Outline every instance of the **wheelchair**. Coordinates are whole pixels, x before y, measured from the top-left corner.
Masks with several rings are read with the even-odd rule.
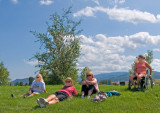
[[[138,86],[142,89],[148,89],[149,85],[151,85],[151,89],[153,89],[153,82],[152,77],[149,77],[149,75],[145,75],[147,76],[141,78],[139,84],[141,86]],[[133,85],[129,79],[129,84],[128,85],[130,91],[132,86]],[[137,85],[137,77],[136,77],[133,79],[136,85]]]

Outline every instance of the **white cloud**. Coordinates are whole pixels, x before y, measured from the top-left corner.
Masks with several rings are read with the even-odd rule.
[[[35,66],[39,64],[44,64],[44,63],[37,60],[32,61],[28,61],[24,60],[25,63],[31,65],[31,66]]]
[[[142,47],[144,48],[148,46],[159,46],[160,44],[160,35],[154,36],[153,36],[146,32],[141,32],[128,36],[122,36],[112,37],[108,37],[102,34],[97,34],[96,36],[92,37],[87,37],[83,35],[80,36],[82,41],[81,47],[82,49],[81,51],[83,55],[79,58],[79,63],[78,67],[83,68],[86,66],[87,66],[93,70],[95,74],[99,73],[108,72],[123,71],[127,71],[131,68],[131,64],[132,64],[136,57],[136,56],[129,55],[131,56],[126,56],[124,55],[126,51],[127,50],[131,50],[129,51],[135,50]],[[155,68],[157,64],[154,63],[154,68]]]
[[[160,49],[156,48],[154,49],[153,50],[153,51],[158,52],[160,52]]]
[[[154,59],[151,65],[151,67],[155,70],[153,71],[158,71],[159,73],[160,69],[160,59]]]
[[[49,5],[53,3],[53,1],[51,0],[41,0],[40,3],[42,5]]]
[[[115,4],[121,4],[125,3],[125,0],[110,0],[109,2],[113,3],[112,2]]]
[[[15,4],[19,3],[18,2],[18,0],[10,0]]]
[[[132,10],[125,8],[115,8],[117,7],[111,8],[105,8],[98,6],[100,7],[93,7],[95,8],[89,7],[87,7],[73,14],[74,17],[83,16],[88,16],[95,17],[95,13],[99,11],[99,12],[103,12],[107,14],[111,20],[115,20],[129,22],[134,24],[141,23],[157,23],[159,22],[160,24],[160,15],[155,16],[152,14],[148,12],[144,12],[137,10]]]
[[[100,5],[99,1],[97,0],[91,0],[98,5]]]
[[[119,4],[121,4],[125,3],[125,0],[119,0]]]
[[[93,17],[94,15],[94,8],[88,7],[86,7],[86,8],[79,11],[73,14],[74,17],[80,16],[84,15],[85,16],[91,17],[89,16]]]

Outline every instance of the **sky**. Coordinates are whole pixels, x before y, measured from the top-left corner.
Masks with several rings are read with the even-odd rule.
[[[127,72],[131,67],[131,65],[138,55],[141,54],[145,55],[147,52],[147,50],[152,50],[154,59],[151,65],[155,71],[160,71],[160,13],[159,0],[92,0],[0,0],[0,61],[2,61],[7,69],[10,73],[10,77],[12,80],[26,78],[32,76],[34,77],[39,69],[34,66],[38,63],[36,59],[28,60],[33,57],[36,52],[43,52],[39,49],[40,45],[38,42],[34,42],[38,39],[29,31],[35,31],[39,33],[46,33],[47,29],[46,21],[47,23],[51,15],[55,13],[62,14],[62,9],[67,9],[72,5],[72,13],[71,17],[73,20],[77,20],[81,19],[82,21],[79,28],[84,30],[78,35],[81,39],[81,55],[77,64],[77,68],[82,69],[86,66],[90,68],[93,72],[95,74],[124,71]]]

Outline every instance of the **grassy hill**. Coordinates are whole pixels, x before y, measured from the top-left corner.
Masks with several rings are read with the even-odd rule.
[[[136,92],[128,90],[126,86],[119,86],[105,85],[101,85],[99,86],[100,90],[104,91],[108,91],[115,90],[121,93],[121,95],[119,96],[115,96],[109,97],[103,102],[91,102],[91,100],[86,98],[84,99],[79,98],[81,97],[73,97],[72,99],[68,99],[62,102],[58,103],[54,105],[47,106],[46,108],[39,108],[39,107],[36,102],[37,98],[42,97],[46,97],[51,94],[60,89],[64,86],[61,85],[56,85],[52,86],[46,86],[46,88],[48,92],[28,98],[25,98],[21,97],[22,94],[28,91],[29,87],[30,86],[0,86],[0,113],[159,113],[160,111],[160,107],[159,109],[160,103],[160,85],[158,85],[154,86],[154,89],[150,89],[142,91],[136,91]],[[76,85],[77,90],[79,94],[81,90],[81,85]],[[10,97],[12,92],[15,96],[15,98]]]

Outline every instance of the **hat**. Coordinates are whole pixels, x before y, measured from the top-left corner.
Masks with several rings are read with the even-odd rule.
[[[141,58],[145,59],[145,56],[141,54],[137,56],[137,58]]]
[[[63,80],[65,84],[65,81],[70,80],[72,83],[73,85],[74,82],[71,77],[67,77],[67,78]]]

